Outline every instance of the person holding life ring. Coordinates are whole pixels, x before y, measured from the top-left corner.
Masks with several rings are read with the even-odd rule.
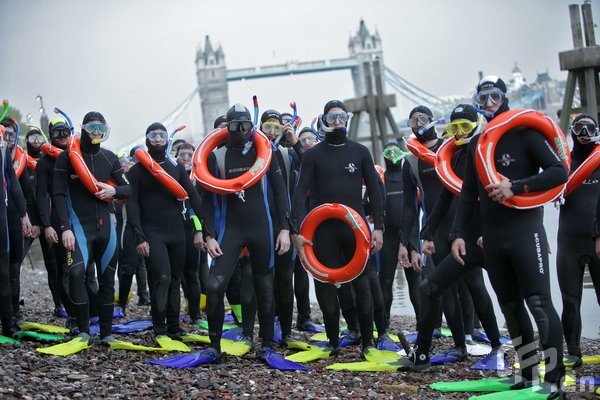
[[[537,376],[537,365],[529,361],[535,359],[537,346],[532,325],[525,307],[526,302],[536,322],[541,342],[546,355],[546,368],[543,386],[544,393],[561,396],[560,381],[564,374],[562,351],[563,339],[560,319],[551,301],[548,265],[548,244],[543,222],[543,208],[517,209],[507,207],[503,203],[515,195],[527,192],[544,192],[567,182],[568,172],[560,157],[544,136],[537,131],[528,127],[516,127],[504,133],[496,146],[493,156],[495,168],[504,177],[502,181],[484,187],[476,168],[476,161],[478,144],[485,132],[472,139],[468,148],[464,179],[455,220],[452,255],[463,266],[468,255],[465,239],[468,223],[479,202],[482,226],[485,265],[507,323],[511,338],[520,340],[515,345],[521,366],[521,376],[524,381],[530,381]],[[475,107],[482,111],[491,125],[508,110],[505,81],[496,76],[486,76],[479,82],[474,99]]]
[[[291,221],[294,244],[305,267],[308,260],[304,247],[314,245],[314,255],[318,261],[329,268],[339,268],[347,265],[357,252],[363,250],[361,242],[357,241],[352,229],[348,228],[347,223],[336,218],[323,221],[314,232],[314,240],[310,241],[300,234],[300,216],[304,215],[306,197],[310,191],[309,203],[312,209],[327,203],[338,203],[355,211],[361,217],[349,216],[355,225],[366,224],[366,218],[362,209],[362,192],[361,185],[363,178],[367,188],[373,212],[374,228],[370,238],[374,254],[379,251],[383,243],[383,204],[377,176],[372,157],[366,147],[347,138],[347,126],[349,115],[345,104],[337,99],[327,103],[321,116],[321,129],[325,134],[325,141],[319,143],[305,153],[302,161],[299,180],[293,199]],[[336,354],[339,350],[339,318],[340,310],[337,285],[327,282],[321,282],[319,278],[314,281],[318,301],[323,314],[329,345],[323,350],[329,354]],[[373,343],[373,302],[366,272],[354,269],[361,273],[350,282],[356,294],[356,305],[360,326],[363,351],[368,352]],[[309,216],[305,221],[309,223]]]
[[[117,249],[115,223],[108,199],[126,199],[130,192],[129,185],[117,156],[112,152],[101,147],[101,143],[108,138],[110,130],[103,115],[95,110],[87,113],[83,119],[80,142],[81,158],[87,171],[92,173],[100,190],[94,193],[90,192],[82,180],[87,179],[87,175],[75,169],[67,152],[62,152],[56,161],[53,180],[54,202],[62,233],[62,242],[67,251],[67,261],[69,285],[69,296],[73,302],[74,313],[80,332],[77,342],[65,342],[66,347],[77,346],[72,351],[80,351],[88,347],[86,343],[90,338],[88,294],[85,286],[86,269],[94,261],[99,287],[97,296],[101,340],[111,337],[114,302],[114,277],[117,266]],[[105,183],[110,179],[115,183],[116,187]],[[69,129],[74,129],[69,122]]]
[[[130,182],[131,193],[126,206],[129,223],[133,230],[138,253],[145,257],[149,278],[152,320],[157,343],[162,346],[170,338],[176,340],[182,339],[179,324],[181,279],[185,263],[186,245],[185,219],[189,218],[181,200],[182,194],[174,192],[173,187],[177,186],[183,189],[196,216],[200,216],[202,207],[200,196],[194,187],[184,166],[179,164],[173,164],[167,157],[168,132],[162,124],[155,122],[146,129],[146,144],[148,151],[137,149],[135,153],[139,162],[130,168],[127,176]],[[199,249],[203,245],[201,225],[197,224],[193,239],[194,245]],[[165,221],[169,221],[169,226],[165,227]]]
[[[287,231],[274,232],[267,197],[267,183],[272,185],[277,213],[277,225],[284,228],[289,212],[287,194],[277,159],[272,156],[270,143],[260,131],[254,131],[249,109],[240,104],[234,104],[226,113],[227,129],[225,129],[227,141],[225,145],[209,153],[205,161],[208,175],[222,177],[221,182],[230,182],[252,173],[257,174],[256,156],[264,157],[263,163],[269,162],[265,175],[242,192],[234,190],[220,196],[222,190],[201,183],[202,188],[204,227],[207,251],[213,260],[207,283],[207,302],[206,306],[211,344],[207,350],[215,363],[221,359],[220,342],[224,319],[224,294],[244,247],[248,248],[251,261],[254,289],[257,297],[262,347],[258,354],[263,359],[273,352],[274,318],[273,279],[274,251],[281,255],[290,249],[281,236],[288,235]],[[263,149],[256,146],[260,141],[268,146],[269,154],[261,154]]]
[[[600,299],[600,259],[593,243],[589,241],[590,236],[595,237],[596,245],[600,242],[593,221],[599,217],[596,212],[600,191],[599,147],[600,133],[596,118],[587,114],[579,114],[573,121],[569,130],[573,141],[571,172],[567,186],[569,192],[560,208],[558,235],[558,246],[556,260],[558,280],[563,304],[561,321],[568,353],[565,357],[565,364],[574,368],[581,365],[581,337],[582,321],[580,312],[584,274],[586,266],[592,279],[597,298]],[[580,185],[569,187],[572,177],[577,174]]]

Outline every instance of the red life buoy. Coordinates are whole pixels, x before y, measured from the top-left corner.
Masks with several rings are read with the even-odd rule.
[[[407,148],[417,157],[431,166],[435,166],[435,160],[436,154],[431,150],[418,141],[415,137],[409,137],[406,141]]]
[[[578,187],[600,166],[600,145],[596,145],[593,150],[578,168],[569,176],[564,194],[564,196],[568,196],[571,193]]]
[[[567,170],[570,168],[570,155],[564,134],[551,118],[532,109],[519,109],[504,112],[492,120],[483,131],[477,144],[477,154],[475,159],[478,175],[484,187],[490,184],[502,182],[502,178],[496,169],[494,158],[496,146],[502,135],[513,128],[522,127],[528,127],[537,131],[545,137],[556,152]],[[557,199],[561,196],[566,187],[566,183],[544,192],[526,193],[514,196],[502,203],[509,207],[517,209],[525,209],[534,208]]]
[[[272,152],[271,145],[268,139],[262,132],[258,131],[254,132],[254,144],[257,154],[256,159],[252,167],[239,177],[231,179],[220,179],[215,177],[210,174],[207,163],[210,153],[220,145],[227,141],[228,133],[227,128],[218,128],[209,133],[202,141],[194,153],[194,173],[201,186],[207,190],[219,194],[230,194],[237,193],[249,188],[260,181],[269,168],[272,157]]]
[[[180,201],[186,200],[189,198],[187,193],[183,187],[179,183],[179,182],[170,175],[157,163],[154,160],[147,151],[141,148],[137,148],[134,153],[141,165],[169,191],[174,196]]]
[[[19,145],[15,145],[14,154],[13,165],[14,169],[17,179],[20,178],[24,170],[27,165],[27,155],[23,149]]]
[[[443,143],[436,153],[435,167],[436,173],[443,185],[455,195],[459,197],[462,188],[463,180],[457,176],[452,166],[452,160],[453,156],[460,147],[456,145],[456,139],[449,139]]]
[[[98,181],[95,177],[89,170],[83,158],[80,147],[80,142],[78,137],[73,135],[69,137],[68,144],[68,152],[69,160],[72,166],[84,187],[92,194],[94,194],[101,190],[98,186]],[[109,202],[113,200],[112,198],[101,199],[106,202]],[[109,180],[107,184],[114,186],[114,182]]]
[[[37,167],[37,160],[29,155],[28,153],[26,162],[29,169],[33,171],[35,171]]]
[[[382,182],[385,184],[385,177],[384,172],[385,172],[382,166],[375,164],[375,167],[377,171]]]
[[[316,230],[319,225],[326,220],[333,219],[338,219],[344,221],[353,230],[356,241],[356,250],[351,260],[344,266],[340,268],[329,268],[320,263],[316,257],[312,246],[308,245],[303,246],[306,258],[301,260],[304,267],[314,278],[322,282],[334,284],[342,284],[351,281],[361,274],[365,267],[369,257],[371,245],[371,236],[368,226],[360,214],[351,208],[342,204],[336,203],[325,203],[315,208],[307,215],[300,228],[300,234],[308,240],[312,241]]]
[[[57,159],[59,155],[63,152],[63,150],[57,147],[52,145],[49,143],[43,143],[41,146],[41,151],[44,153],[49,155],[55,159]]]

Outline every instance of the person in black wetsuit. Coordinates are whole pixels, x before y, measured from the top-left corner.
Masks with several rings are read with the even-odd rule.
[[[506,320],[507,326],[519,357],[522,379],[516,386],[521,387],[533,379],[537,379],[537,347],[531,322],[525,307],[526,302],[536,322],[546,361],[544,391],[552,393],[550,398],[561,398],[564,394],[559,388],[564,371],[562,356],[562,332],[560,319],[551,301],[548,264],[548,244],[543,223],[543,208],[523,209],[510,208],[502,204],[506,199],[518,194],[548,190],[566,182],[567,172],[560,159],[544,137],[536,131],[523,127],[508,130],[497,144],[494,158],[497,170],[506,178],[499,183],[483,187],[475,169],[476,146],[480,136],[473,138],[469,143],[463,184],[456,214],[452,250],[453,257],[462,265],[466,264],[464,258],[469,256],[466,241],[469,223],[479,201],[482,224],[484,258],[486,269]],[[507,110],[506,86],[502,80],[495,76],[487,76],[479,82],[474,100],[489,120]]]
[[[584,271],[587,266],[594,285],[598,302],[600,305],[600,260],[597,255],[592,242],[587,239],[598,234],[591,222],[596,215],[596,208],[600,194],[600,168],[598,168],[577,188],[567,196],[560,210],[558,237],[557,266],[558,281],[561,291],[563,305],[562,318],[563,330],[568,352],[567,362],[575,367],[581,366],[581,350],[580,343],[582,324],[580,309],[581,305]],[[570,129],[573,140],[571,171],[575,171],[587,158],[600,140],[600,133],[595,118],[586,114],[581,114],[574,119]]]
[[[469,247],[467,253],[469,257],[465,259],[465,265],[460,265],[449,253],[433,272],[423,279],[421,286],[421,299],[423,312],[415,348],[409,355],[403,369],[412,370],[421,370],[429,367],[429,353],[435,321],[440,313],[442,293],[448,291],[450,295],[445,297],[444,301],[451,302],[450,308],[455,308],[461,301],[455,284],[461,279],[465,279],[466,285],[473,294],[475,307],[493,347],[493,351],[500,351],[500,336],[492,303],[485,287],[481,268],[483,264],[483,253],[477,242],[481,235],[481,221],[478,213],[474,213],[472,219],[466,229],[466,242]],[[474,135],[478,135],[486,122],[471,105],[460,104],[451,113],[451,123],[447,125],[447,131],[456,137],[456,142],[460,147],[452,158],[452,168],[460,178],[463,174],[466,158],[466,146]],[[447,216],[455,196],[445,187],[440,194],[421,234],[423,241],[423,252],[429,257],[437,251],[433,239],[443,218]],[[465,336],[463,325],[457,325],[458,332],[452,334]]]
[[[13,202],[21,219],[21,226],[24,233],[29,232],[30,228],[25,220],[26,210],[26,203],[18,180],[14,172],[12,158],[5,137],[5,119],[0,127],[1,138],[0,136],[0,164],[2,167],[2,176],[5,183],[0,190],[2,200],[0,202],[0,247],[0,319],[2,323],[2,335],[10,337],[17,331],[14,318],[11,294],[11,283],[9,265],[9,232],[8,211],[9,201]],[[9,124],[12,130],[14,136],[14,124]]]
[[[377,175],[371,155],[366,147],[348,139],[346,126],[349,116],[345,104],[338,100],[332,100],[325,105],[322,120],[322,127],[326,133],[325,140],[306,152],[302,161],[299,180],[293,200],[292,215],[292,224],[294,244],[300,257],[304,257],[303,245],[311,243],[298,233],[301,222],[300,216],[304,215],[306,196],[310,192],[310,210],[324,203],[340,203],[352,208],[366,220],[362,206],[362,180],[364,179],[369,195],[373,212],[374,228],[372,233],[373,253],[377,253],[381,248],[383,240],[383,206]],[[342,220],[328,220],[321,224],[315,232],[314,241],[315,256],[325,265],[331,268],[341,267],[349,261],[355,252],[354,239],[352,232]],[[338,350],[339,340],[339,320],[340,312],[337,286],[321,282],[314,280],[318,303],[322,310],[331,352],[335,354]],[[367,275],[365,271],[351,282],[356,294],[356,305],[361,333],[363,351],[373,345],[373,303]]]
[[[435,269],[450,252],[450,248],[448,240],[452,224],[453,206],[441,220],[436,233],[432,238],[435,244],[436,252],[424,262],[421,255],[419,235],[419,206],[423,212],[423,223],[432,212],[436,201],[442,192],[444,188],[435,171],[435,167],[420,159],[415,155],[409,155],[405,160],[403,166],[404,207],[402,215],[401,236],[402,245],[399,252],[401,265],[406,268],[410,265],[414,271],[422,271],[421,278],[425,278]],[[438,138],[435,129],[436,122],[430,109],[424,106],[417,106],[409,113],[409,124],[417,140],[427,148],[435,153],[444,141]],[[463,329],[462,311],[459,303],[452,301],[450,292],[444,292],[442,302],[444,312],[448,325],[452,332],[457,357],[462,358],[467,356],[465,339]],[[421,308],[418,309],[420,313],[417,317],[417,327],[419,331],[423,317]],[[436,328],[441,327],[441,312],[434,323]],[[410,249],[411,262],[409,263],[407,254]],[[420,192],[420,205],[417,199]],[[455,285],[451,290],[456,290]]]
[[[82,337],[89,335],[89,318],[90,312],[85,282],[86,278],[87,268],[91,268],[91,260],[95,263],[98,285],[98,310],[101,340],[111,335],[114,304],[114,277],[117,265],[117,250],[115,222],[110,212],[109,199],[126,199],[129,195],[129,186],[118,159],[114,153],[100,147],[100,143],[109,136],[109,128],[102,114],[93,111],[86,114],[83,120],[80,142],[81,154],[88,169],[97,178],[100,189],[97,193],[90,193],[83,184],[70,162],[68,152],[63,152],[56,161],[53,180],[54,198],[54,205],[59,218],[63,244],[67,251],[67,262],[69,285],[68,294],[73,303],[75,316]],[[106,183],[110,178],[115,184],[114,188]]]
[[[265,177],[258,183],[240,193],[220,196],[204,190],[202,196],[205,221],[205,234],[207,251],[213,259],[207,285],[208,296],[206,309],[211,344],[209,348],[215,355],[215,361],[219,361],[221,356],[220,343],[224,318],[224,308],[223,299],[225,290],[234,271],[243,248],[247,247],[250,255],[255,294],[257,298],[260,333],[265,354],[273,346],[274,324],[273,273],[274,251],[281,255],[289,250],[289,232],[285,229],[274,233],[266,190],[269,181],[272,186],[277,210],[277,226],[286,227],[289,212],[287,195],[281,171],[276,157],[273,157]],[[245,155],[243,151],[252,135],[252,123],[248,109],[240,104],[235,104],[226,112],[228,139],[226,144],[212,152],[208,159],[208,170],[211,175],[228,179],[240,176],[251,168],[256,158],[256,152],[253,145]],[[215,213],[219,214],[217,224]],[[259,351],[259,357],[264,353]]]
[[[173,339],[180,339],[181,331],[179,326],[181,277],[184,269],[186,250],[185,214],[184,203],[180,201],[141,164],[137,163],[130,169],[128,176],[131,187],[131,195],[127,202],[128,221],[133,230],[138,253],[146,258],[150,281],[151,312],[154,332],[157,338],[167,335]],[[201,215],[201,198],[191,182],[184,166],[179,164],[174,165],[166,156],[168,134],[166,128],[161,123],[153,123],[146,129],[146,146],[151,157],[185,189],[196,215]],[[202,231],[197,228],[192,241],[197,248],[202,248]],[[168,227],[165,226],[165,221],[169,221]]]

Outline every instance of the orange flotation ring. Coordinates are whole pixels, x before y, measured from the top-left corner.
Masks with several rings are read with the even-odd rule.
[[[150,155],[147,151],[141,148],[137,148],[134,153],[141,165],[148,170],[152,176],[158,180],[168,191],[180,201],[186,200],[189,198],[186,191],[179,183],[179,182],[166,172]]]
[[[78,137],[73,135],[69,137],[68,146],[68,154],[70,162],[81,182],[90,193],[94,194],[101,190],[98,185],[98,181],[95,177],[89,170],[83,158],[80,147],[80,142]],[[103,199],[101,200],[108,202],[112,201],[112,198]],[[106,183],[114,186],[114,182],[110,181]]]
[[[326,220],[333,219],[338,219],[344,221],[353,230],[356,241],[356,250],[351,260],[344,266],[340,268],[329,268],[320,263],[316,257],[312,246],[308,245],[303,246],[306,258],[301,260],[304,267],[314,278],[322,282],[334,284],[342,284],[351,281],[361,274],[365,267],[370,254],[371,242],[371,235],[367,224],[361,216],[356,211],[349,207],[338,203],[325,203],[313,209],[304,220],[300,229],[300,234],[308,240],[312,241],[316,230],[319,225]]]
[[[14,154],[13,165],[14,169],[17,179],[20,178],[24,170],[27,165],[27,155],[23,149],[19,145],[15,145]]]
[[[493,183],[500,183],[502,179],[495,166],[494,155],[497,143],[505,132],[518,127],[528,127],[537,131],[545,137],[556,152],[567,170],[570,168],[570,155],[565,136],[558,126],[547,116],[532,109],[519,109],[505,112],[493,119],[486,127],[481,135],[477,144],[477,154],[475,159],[478,175],[484,187]],[[525,209],[534,208],[557,199],[562,195],[566,187],[566,183],[544,192],[526,193],[514,196],[502,203],[509,207],[517,209]]]
[[[409,137],[406,141],[407,148],[417,157],[428,164],[434,167],[435,163],[436,154],[431,150],[418,141],[415,137]]]
[[[44,154],[48,154],[49,155],[55,159],[57,159],[59,155],[63,152],[63,150],[57,147],[52,145],[49,143],[43,143],[41,146],[41,150]]]
[[[375,164],[375,167],[377,171],[382,182],[385,184],[385,177],[384,172],[385,172],[382,166]]]
[[[585,181],[600,165],[600,145],[596,145],[593,150],[578,168],[569,176],[564,194],[564,196],[568,196],[571,193]]]
[[[436,153],[435,168],[437,175],[443,185],[455,195],[459,197],[462,188],[463,180],[457,176],[452,167],[452,157],[460,147],[456,145],[456,139],[451,139],[446,141],[445,141]]]
[[[227,128],[218,128],[209,133],[202,141],[194,153],[194,173],[201,186],[207,190],[219,194],[228,194],[239,193],[259,182],[268,169],[272,158],[272,152],[271,145],[268,139],[262,132],[258,131],[254,132],[254,144],[257,154],[256,159],[252,167],[239,177],[231,179],[220,179],[213,176],[209,172],[207,163],[209,155],[220,145],[227,141],[228,133]]]

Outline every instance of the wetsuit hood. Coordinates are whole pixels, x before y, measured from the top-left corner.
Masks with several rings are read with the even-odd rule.
[[[82,128],[80,141],[80,145],[82,153],[95,154],[99,151],[100,147],[100,143],[96,144],[92,143],[91,138],[86,130]],[[97,121],[106,124],[106,120],[102,114],[96,111],[91,111],[85,115],[83,120],[82,125],[84,125],[92,121]]]
[[[31,129],[26,135],[26,146],[28,155],[36,159],[38,159],[42,157],[41,147],[37,148],[30,144],[28,140],[29,136],[33,135],[34,134],[42,134],[36,129]]]
[[[157,146],[151,143],[151,141],[146,137],[146,145],[148,149],[148,152],[155,161],[160,162],[164,161],[166,157],[166,153],[167,143],[161,146]],[[155,122],[148,127],[146,131],[146,136],[150,132],[160,130],[167,132],[166,128],[161,123]]]
[[[428,115],[430,120],[428,124],[423,127],[419,128],[410,128],[420,143],[424,143],[432,140],[437,139],[437,134],[435,130],[435,124],[436,122],[433,118],[433,113],[427,106],[419,105],[411,110],[409,114],[409,120],[416,112],[423,114]]]

